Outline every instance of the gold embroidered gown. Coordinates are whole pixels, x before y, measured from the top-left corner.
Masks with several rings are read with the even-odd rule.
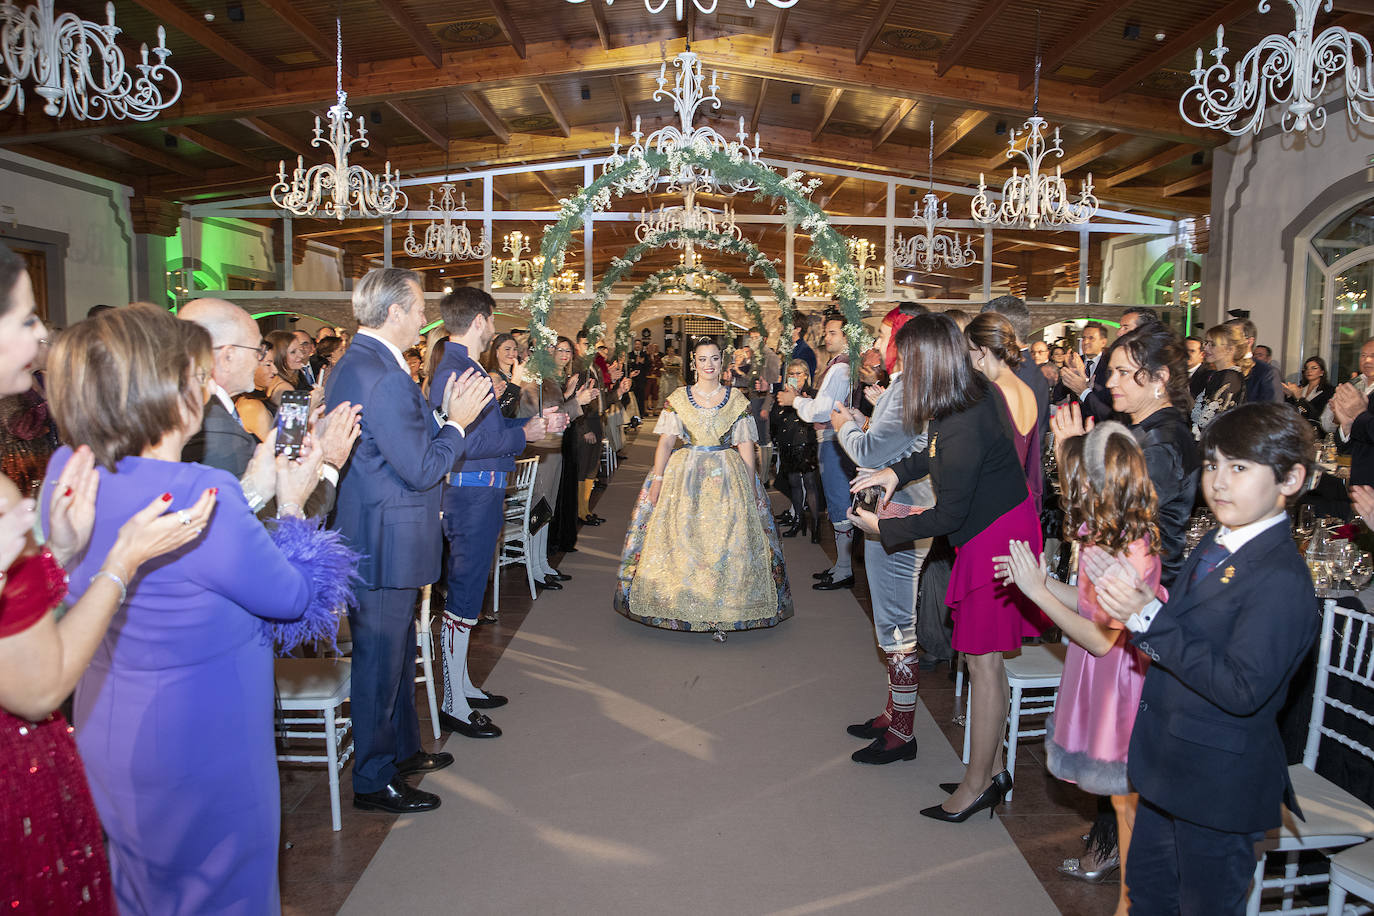
[[[773,626],[794,612],[771,506],[759,478],[746,465],[733,445],[758,438],[747,400],[737,389],[716,405],[696,405],[689,387],[682,387],[669,395],[655,430],[658,435],[674,435],[684,444],[669,459],[656,506],[647,501],[652,479],[644,482],[627,535],[613,606],[625,616],[651,626],[679,630],[739,630]]]

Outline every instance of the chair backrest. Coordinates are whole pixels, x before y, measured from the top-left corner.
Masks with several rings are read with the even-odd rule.
[[[1374,714],[1331,696],[1330,691],[1341,682],[1374,691],[1374,616],[1339,606],[1334,599],[1326,599],[1324,609],[1313,704],[1302,764],[1315,770],[1321,737],[1330,738],[1374,761],[1374,749],[1325,722],[1328,707],[1350,717],[1336,716],[1335,721],[1344,720],[1352,729],[1362,722],[1361,732],[1374,727]]]
[[[528,531],[530,515],[533,507],[532,500],[539,458],[518,459],[515,474],[508,483],[507,500],[507,519],[512,520],[514,512],[510,511],[519,506],[522,530]],[[514,506],[510,505],[512,501],[516,502]]]

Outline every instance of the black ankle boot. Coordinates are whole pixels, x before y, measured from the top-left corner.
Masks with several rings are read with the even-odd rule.
[[[781,537],[788,538],[796,537],[799,534],[807,534],[809,523],[808,515],[804,514],[797,518],[789,529],[782,533]]]

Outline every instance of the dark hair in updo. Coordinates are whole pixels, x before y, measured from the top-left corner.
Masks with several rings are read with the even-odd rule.
[[[691,351],[694,357],[698,350],[705,346],[713,346],[719,350],[723,350],[720,344],[711,336],[703,335],[693,340]]]
[[[1186,347],[1179,335],[1162,324],[1146,322],[1117,340],[1111,350],[1121,349],[1137,367],[1134,379],[1143,385],[1146,378],[1155,379],[1164,369],[1168,371],[1167,392],[1172,405],[1186,411],[1192,409],[1192,399],[1189,388]]]
[[[1022,362],[1021,347],[1011,322],[1002,314],[990,311],[981,313],[970,320],[964,330],[965,336],[973,346],[985,348],[1010,368],[1016,369]]]

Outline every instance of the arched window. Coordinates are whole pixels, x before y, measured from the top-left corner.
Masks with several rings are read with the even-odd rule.
[[[1201,294],[1202,268],[1196,255],[1183,254],[1181,250],[1176,249],[1158,260],[1147,276],[1144,285],[1142,303],[1154,306],[1165,306],[1180,304],[1191,308],[1163,311],[1161,317],[1165,324],[1185,336],[1191,333],[1197,312],[1202,303]],[[1183,265],[1183,278],[1176,286],[1176,274],[1180,258]]]
[[[1313,235],[1306,245],[1307,277],[1305,298],[1306,314],[1303,331],[1303,357],[1319,352],[1327,361],[1332,379],[1344,380],[1358,370],[1358,353],[1364,342],[1374,337],[1374,198],[1369,198],[1352,206]]]

